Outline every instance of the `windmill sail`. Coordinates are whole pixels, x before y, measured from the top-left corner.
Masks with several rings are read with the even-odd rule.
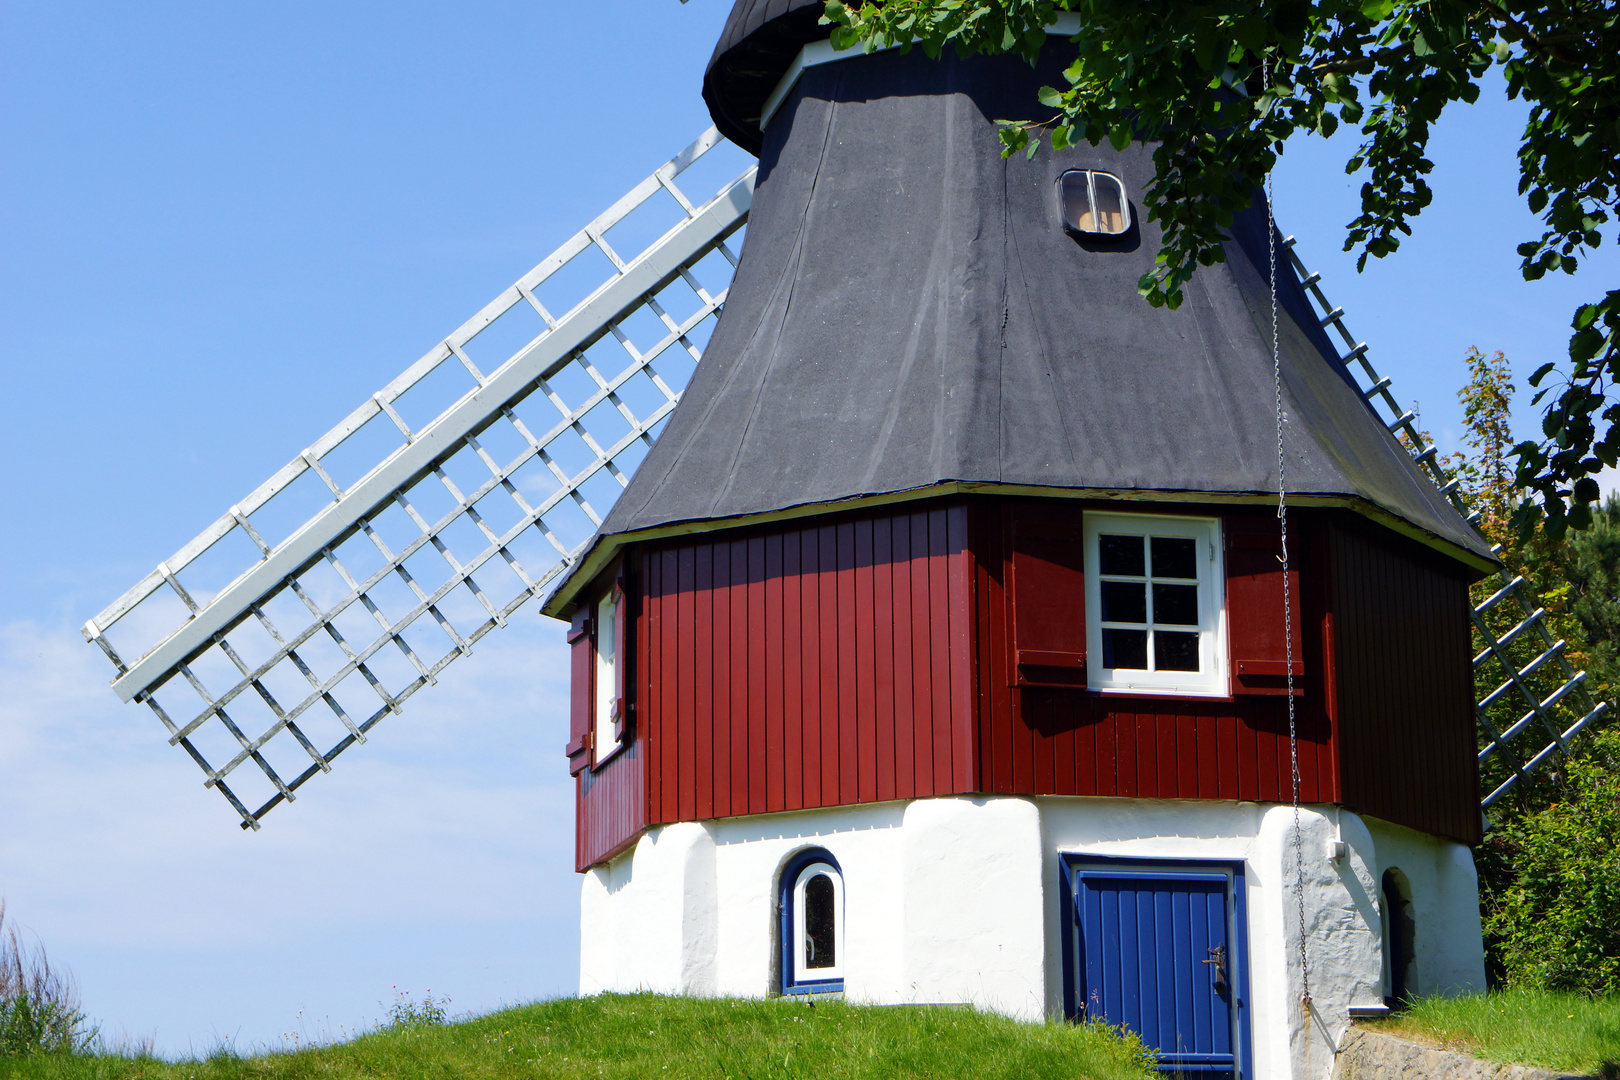
[[[725,298],[754,185],[752,166],[711,198],[693,201],[677,182],[682,173],[723,142],[713,128],[631,191],[83,628],[117,669],[112,685],[122,700],[145,702],[250,828],[331,762],[562,572],[625,483],[674,404],[692,365]],[[626,232],[644,231],[660,204],[675,224],[640,252],[620,251]],[[583,299],[553,297],[591,264],[608,273]],[[210,576],[230,582],[209,597],[198,586]]]
[[[1478,755],[1482,784],[1482,812],[1539,768],[1567,751],[1569,741],[1605,712],[1609,703],[1594,700],[1585,684],[1586,672],[1576,670],[1566,653],[1566,643],[1555,638],[1524,579],[1505,570],[1499,575],[1499,587],[1473,609],[1471,616],[1477,652],[1473,659],[1476,687],[1490,686],[1475,704],[1478,733],[1483,744]],[[1367,357],[1368,345],[1357,342],[1345,326],[1343,309],[1333,306],[1320,288],[1320,276],[1307,271],[1290,238],[1285,242],[1294,267],[1318,309],[1323,328],[1332,327],[1345,345],[1344,365],[1357,374],[1365,398],[1383,415],[1390,430],[1403,436],[1414,457],[1470,523],[1477,525],[1480,515],[1464,505],[1455,479],[1447,477],[1437,459],[1437,450],[1415,426],[1415,412],[1402,409],[1390,390],[1390,379],[1379,375]],[[1505,711],[1509,721],[1504,725],[1494,718]],[[1501,555],[1501,545],[1493,545],[1493,554]]]
[[[703,203],[691,200],[676,178],[723,141],[713,128],[634,189],[83,628],[115,666],[114,688],[123,700],[145,702],[242,818],[243,828],[258,828],[263,816],[336,758],[571,566],[674,406],[685,382],[667,369],[695,363],[725,296],[738,255],[730,245],[746,223],[754,184],[753,167]],[[1501,588],[1475,609],[1476,673],[1499,675],[1476,708],[1484,743],[1479,758],[1490,787],[1485,809],[1559,752],[1607,708],[1591,696],[1520,579],[1504,577]],[[1460,509],[1456,488],[1343,321],[1288,242],[1289,252],[1322,321],[1341,336],[1365,395]],[[617,250],[613,230],[661,198],[677,207],[674,225],[633,257]],[[582,300],[546,306],[548,288],[596,260],[609,274]],[[209,597],[198,587],[209,571],[230,582]],[[1511,699],[1522,706],[1505,725],[1492,720]]]

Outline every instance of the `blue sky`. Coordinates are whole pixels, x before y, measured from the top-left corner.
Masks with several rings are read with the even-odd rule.
[[[587,4],[537,3],[3,5],[0,10],[0,438],[4,454],[0,592],[0,897],[78,978],[88,1009],[111,1035],[153,1036],[164,1053],[204,1052],[225,1038],[247,1047],[348,1031],[381,1017],[395,989],[451,996],[455,1011],[570,992],[576,981],[578,880],[572,871],[572,789],[561,760],[566,686],[559,627],[530,610],[522,614],[253,835],[247,835],[144,709],[117,703],[103,658],[79,640],[79,626],[707,126],[697,82],[729,5],[725,0],[618,0]],[[1337,240],[1360,183],[1341,174],[1350,139],[1291,145],[1277,177],[1278,214],[1374,356],[1445,445],[1456,440],[1461,357],[1468,346],[1505,349],[1520,373],[1563,353],[1571,307],[1614,282],[1614,253],[1577,279],[1522,283],[1512,246],[1536,232],[1517,195],[1513,136],[1524,114],[1497,93],[1443,123],[1435,144],[1437,201],[1400,254],[1357,276]]]

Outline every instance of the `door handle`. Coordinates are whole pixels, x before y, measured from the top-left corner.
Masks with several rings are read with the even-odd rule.
[[[1210,947],[1207,951],[1210,957],[1200,961],[1203,965],[1214,965],[1214,987],[1217,993],[1225,993],[1230,988],[1226,968],[1226,951],[1224,943]]]

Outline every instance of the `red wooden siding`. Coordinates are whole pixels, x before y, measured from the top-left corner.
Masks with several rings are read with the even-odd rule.
[[[576,869],[581,872],[627,848],[646,828],[644,748],[638,739],[633,739],[625,748],[599,768],[587,768],[578,777],[576,804]]]
[[[776,528],[737,529],[643,545],[629,555],[627,580],[629,742],[619,756],[579,777],[579,866],[609,858],[654,824],[968,792],[1288,802],[1292,794],[1284,669],[1281,551],[1275,515],[1263,510],[1183,506],[1176,511],[1221,518],[1226,545],[1225,607],[1234,692],[1229,698],[1097,693],[1084,689],[1083,502],[979,498],[903,511],[831,515]],[[1479,838],[1463,568],[1347,513],[1301,508],[1289,517],[1300,795],[1307,803],[1336,803],[1420,830],[1472,842]],[[589,717],[590,656],[575,649],[576,714]]]
[[[959,505],[910,512],[817,520],[814,524],[714,537],[644,550],[640,577],[644,600],[636,631],[649,644],[636,682],[638,735],[647,752],[649,824],[964,792],[973,788],[967,510]]]
[[[586,750],[570,762],[592,761],[593,765],[579,771],[576,793],[576,868],[581,872],[627,848],[646,829],[646,753],[633,699],[619,701],[619,716],[625,747],[599,767],[595,767],[591,733],[594,704],[595,654],[590,650],[591,633],[573,645],[571,686],[576,737]],[[626,629],[639,622],[640,605],[638,583],[622,576],[623,570],[614,570],[615,586],[623,592],[616,628],[615,677],[620,694],[647,668],[649,649],[647,636]],[[594,605],[575,614],[575,626],[579,626],[582,612],[594,620]]]
[[[1329,540],[1344,803],[1348,808],[1429,833],[1477,844],[1481,837],[1470,658],[1467,581],[1461,569],[1405,540],[1346,517],[1332,525]]]
[[[979,789],[988,792],[1133,797],[1285,801],[1292,797],[1286,702],[1282,697],[1201,698],[1095,693],[1077,689],[1017,686],[1006,640],[1012,629],[1006,585],[1016,553],[1008,551],[1006,519],[1028,513],[1021,504],[987,504],[975,516],[977,614]],[[1305,665],[1298,717],[1302,801],[1331,802],[1338,799],[1331,724],[1321,680],[1324,618],[1313,596],[1301,596],[1301,655]],[[1281,619],[1281,607],[1250,611],[1242,593],[1227,608],[1229,627],[1254,617]],[[1069,515],[1077,535],[1083,509],[1081,504],[1046,504],[1045,515]]]

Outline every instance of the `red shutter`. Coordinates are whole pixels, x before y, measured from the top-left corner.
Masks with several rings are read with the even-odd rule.
[[[567,638],[570,646],[570,735],[565,751],[569,761],[570,775],[576,775],[588,766],[590,760],[589,745],[592,699],[591,686],[594,661],[590,628],[591,606],[587,604],[574,613]]]
[[[613,587],[612,599],[616,613],[614,623],[614,696],[612,704],[612,716],[615,742],[623,741],[628,717],[628,703],[626,690],[629,661],[628,644],[629,640],[628,627],[631,619],[624,573],[621,571]]]
[[[1010,634],[1015,685],[1085,687],[1087,680],[1085,660],[1086,639],[1083,529],[1079,507],[1011,507],[1008,520]]]
[[[1284,629],[1284,595],[1279,522],[1273,517],[1229,517],[1222,523],[1225,539],[1226,607],[1233,690],[1234,694],[1281,695],[1286,694],[1287,650]],[[1305,671],[1302,606],[1299,578],[1300,552],[1297,532],[1291,530],[1289,549],[1289,579],[1292,615],[1294,695],[1302,695]]]

